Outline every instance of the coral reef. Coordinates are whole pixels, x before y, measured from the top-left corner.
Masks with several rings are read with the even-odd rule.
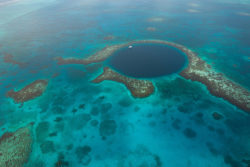
[[[117,166],[118,167],[162,167],[163,165],[160,158],[157,154],[152,153],[146,146],[142,145],[137,145],[135,149],[136,150],[131,151],[127,154],[125,155],[118,161]]]
[[[68,161],[65,160],[65,157],[63,153],[59,153],[58,156],[58,160],[55,162],[54,167],[68,167],[70,165]]]
[[[116,120],[105,120],[101,122],[100,125],[99,130],[100,136],[107,136],[114,135],[116,133],[117,125],[115,121]]]
[[[178,48],[183,51],[187,55],[189,62],[188,67],[183,70],[180,74],[183,77],[191,80],[200,82],[205,85],[210,92],[212,94],[218,97],[221,97],[229,102],[234,105],[245,111],[250,112],[250,91],[231,80],[221,73],[217,72],[209,65],[204,61],[198,57],[195,53],[181,45],[175,44],[177,48]]]
[[[81,163],[85,166],[89,165],[89,163],[90,163],[92,159],[90,155],[89,155],[92,150],[92,148],[90,146],[86,145],[85,146],[79,147],[76,148],[75,153],[77,156],[77,157]]]
[[[91,82],[98,83],[99,83],[105,80],[109,80],[114,81],[121,83],[123,83],[130,91],[133,96],[136,97],[140,98],[149,96],[150,95],[154,92],[154,87],[151,81],[145,80],[140,80],[127,77],[120,74],[114,71],[110,68],[109,67],[105,67],[102,74],[100,75],[95,79]]]
[[[96,120],[91,120],[90,124],[92,125],[90,126],[96,127],[97,126],[99,122]]]
[[[26,64],[22,62],[20,62],[14,59],[13,55],[9,54],[5,54],[7,55],[4,55],[3,60],[5,63],[13,64],[14,65],[18,65],[20,67],[24,67]]]
[[[124,46],[126,46],[126,44],[120,44],[116,45],[108,46],[99,51],[92,55],[86,58],[81,59],[73,58],[74,57],[66,58],[58,57],[56,58],[57,62],[57,64],[61,65],[68,64],[79,64],[88,65],[88,64],[101,62],[105,60],[112,55],[113,52],[120,48]]]
[[[223,117],[220,113],[216,112],[215,111],[212,115],[215,120],[219,120],[223,119]]]
[[[81,129],[87,125],[90,120],[91,122],[91,115],[87,113],[83,113],[75,115],[72,117],[68,119],[70,125],[71,123],[72,128],[77,129]]]
[[[241,109],[247,112],[250,112],[250,91],[231,80],[221,73],[217,72],[208,64],[200,58],[194,52],[182,45],[171,42],[160,40],[138,40],[126,43],[109,46],[94,54],[89,57],[83,59],[67,58],[57,58],[58,64],[87,64],[101,62],[105,60],[109,57],[117,50],[123,47],[127,47],[134,44],[146,43],[150,43],[163,44],[174,47],[185,53],[188,59],[188,64],[186,68],[180,72],[180,75],[185,78],[193,81],[197,81],[205,85],[210,92],[212,94],[218,97],[221,97]],[[146,81],[129,78],[120,74],[115,72],[109,68],[104,68],[104,72],[100,76],[96,78],[93,82],[98,83],[104,80],[111,80],[125,84],[126,86],[131,92],[135,97],[145,97],[150,95],[154,90],[154,86],[150,81]]]
[[[55,147],[53,142],[51,141],[46,141],[41,144],[40,145],[41,152],[44,154],[51,153],[55,151]]]
[[[46,89],[48,84],[48,80],[37,80],[22,88],[22,89],[18,91],[14,91],[13,89],[7,92],[7,97],[9,97],[13,99],[16,103],[23,103],[30,100],[34,99],[39,96],[41,96]]]
[[[191,128],[187,128],[183,130],[183,134],[188,138],[195,138],[197,136],[196,132],[192,129]]]
[[[250,167],[250,160],[243,159],[242,162],[246,164],[248,166],[246,167]]]
[[[0,139],[0,166],[3,167],[20,167],[24,165],[28,160],[29,156],[31,152],[32,138],[31,130],[32,124],[29,124],[28,126],[21,128],[14,132],[8,132],[4,133],[2,137]]]

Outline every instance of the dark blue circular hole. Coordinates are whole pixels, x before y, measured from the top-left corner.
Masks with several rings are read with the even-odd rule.
[[[118,50],[109,58],[107,62],[110,67],[122,74],[133,77],[138,78],[151,78],[169,75],[180,72],[186,64],[186,55],[176,48],[167,45],[161,44],[134,44],[134,45],[122,48]]]

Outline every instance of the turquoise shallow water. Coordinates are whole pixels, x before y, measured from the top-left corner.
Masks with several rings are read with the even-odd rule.
[[[215,1],[177,0],[113,1],[87,0],[37,1],[21,0],[5,5],[0,5],[0,130],[1,137],[6,131],[14,131],[30,122],[35,122],[32,130],[33,138],[32,152],[25,167],[53,167],[59,159],[66,163],[61,166],[118,167],[235,167],[247,166],[244,160],[250,160],[250,115],[220,98],[212,96],[207,90],[204,85],[186,80],[178,75],[173,75],[152,79],[156,88],[155,93],[144,99],[133,98],[128,90],[123,85],[109,81],[105,81],[99,84],[89,82],[101,73],[101,63],[86,66],[80,65],[57,65],[53,58],[60,56],[65,57],[86,57],[94,53],[107,45],[143,39],[159,39],[179,43],[191,49],[218,71],[223,73],[231,79],[250,90],[250,4],[246,1]],[[48,88],[42,96],[21,105],[14,103],[12,99],[5,97],[6,92],[11,89],[19,89],[37,79],[49,79]],[[10,64],[3,61],[4,54],[12,54],[14,59],[25,64],[24,66]],[[222,119],[216,120],[213,116],[214,112],[221,113]]]

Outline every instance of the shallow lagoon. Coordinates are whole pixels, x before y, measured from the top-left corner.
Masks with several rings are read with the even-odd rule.
[[[147,166],[153,167],[160,166],[164,167],[187,166],[195,167],[212,166],[230,167],[246,166],[250,156],[249,134],[250,115],[225,101],[210,94],[204,85],[186,80],[175,74],[152,79],[156,88],[155,94],[143,99],[133,98],[130,93],[123,85],[110,81],[106,81],[100,84],[91,84],[91,80],[101,73],[102,63],[85,66],[81,65],[72,65],[58,66],[54,60],[55,57],[87,57],[104,47],[108,45],[142,39],[159,39],[176,42],[186,46],[194,51],[217,70],[223,73],[231,79],[250,89],[249,48],[250,23],[248,14],[250,7],[247,1],[189,1],[185,0],[175,1],[170,0],[164,1],[98,1],[33,1],[23,0],[0,7],[0,116],[1,136],[7,131],[11,132],[33,121],[32,136],[33,141],[32,150],[28,162],[23,166],[74,166],[107,167]],[[37,79],[49,79],[49,85],[43,95],[22,105],[14,103],[12,99],[6,97],[6,92],[12,89],[19,89]],[[4,54],[11,54],[17,62],[24,62],[25,66],[3,62]],[[222,117],[214,117],[218,112]]]

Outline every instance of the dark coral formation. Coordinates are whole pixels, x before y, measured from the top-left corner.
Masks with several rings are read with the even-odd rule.
[[[96,127],[97,126],[99,122],[97,120],[93,120],[90,122],[91,126]]]
[[[103,103],[105,104],[101,104],[101,112],[104,114],[108,112],[112,107],[112,104],[110,103]]]
[[[86,145],[82,147],[77,147],[75,151],[76,154],[80,162],[85,166],[89,165],[89,162],[90,164],[92,158],[91,157],[90,155],[89,155],[92,150],[90,146]]]
[[[40,146],[41,152],[44,154],[50,153],[55,151],[55,147],[53,142],[51,141],[47,141],[43,142]]]
[[[87,124],[91,119],[91,115],[87,113],[81,113],[83,114],[78,114],[68,120],[71,122],[69,122],[74,129],[81,129],[87,125]]]
[[[212,115],[215,120],[221,120],[223,117],[220,113],[216,112],[215,111]]]
[[[20,67],[24,67],[26,64],[22,62],[20,62],[14,59],[13,55],[9,54],[5,54],[7,55],[4,55],[3,59],[5,63],[13,64],[14,65],[18,65]]]
[[[187,128],[183,130],[183,134],[188,138],[195,138],[197,134],[196,133],[195,131],[190,128]]]
[[[126,97],[124,97],[120,99],[118,103],[119,105],[125,108],[126,107],[128,107],[132,105],[133,103],[133,102],[130,98]]]
[[[81,104],[77,107],[80,109],[85,109],[85,104]]]
[[[145,43],[150,43],[163,44],[174,47],[185,53],[188,59],[188,65],[180,74],[183,78],[189,79],[193,81],[197,81],[205,85],[210,92],[212,94],[218,97],[221,97],[236,106],[245,111],[250,112],[250,91],[244,88],[238,84],[228,78],[222,74],[217,72],[213,69],[206,62],[201,59],[193,52],[189,49],[184,46],[171,42],[160,40],[137,40],[139,41],[134,41],[126,43],[108,46],[96,53],[87,58],[80,59],[72,58],[60,58],[62,57],[57,58],[58,64],[84,64],[84,65],[88,64],[101,62],[105,60],[109,57],[117,50],[123,47],[127,47],[134,44]],[[109,76],[113,71],[108,68],[104,68],[106,69],[103,74],[93,81],[100,82],[106,77],[109,80],[117,81],[115,77]],[[129,84],[125,80],[133,80],[134,83],[144,83],[134,79],[130,79],[126,77],[119,74],[114,73],[116,77],[118,76],[120,82]],[[144,86],[145,84],[140,85],[136,85],[137,89],[141,86]],[[143,81],[148,83],[145,85],[148,85],[149,81]],[[141,97],[146,97],[144,96],[138,96]],[[132,93],[134,92],[130,90]]]
[[[248,166],[246,167],[250,167],[250,160],[243,159],[242,162],[246,164]]]
[[[101,136],[108,136],[112,135],[116,133],[117,125],[115,121],[113,120],[105,120],[100,123],[99,132]]]
[[[16,103],[23,103],[30,100],[34,99],[39,96],[41,96],[46,89],[48,84],[48,80],[37,80],[22,88],[21,90],[17,91],[11,90],[7,92],[7,97],[9,97],[13,99]]]
[[[180,125],[181,121],[180,119],[175,119],[172,124],[173,128],[176,128],[174,129],[179,130],[180,129]]]
[[[48,136],[49,135],[50,123],[46,121],[42,122],[40,122],[35,129],[36,139],[38,142],[42,142],[45,141],[45,140]]]
[[[218,156],[218,151],[217,150],[213,144],[214,143],[208,142],[207,141],[206,145],[211,153],[216,156],[217,154]]]
[[[165,165],[163,164],[160,158],[157,154],[152,153],[146,146],[142,145],[138,145],[135,150],[131,151],[120,159],[118,162],[117,167],[132,167],[130,166],[137,167],[161,167]]]
[[[21,128],[14,132],[8,132],[4,133],[2,137],[0,139],[0,166],[3,167],[22,167],[28,160],[29,156],[31,152],[32,139],[31,128],[31,124],[28,125],[28,126]]]
[[[236,160],[230,155],[225,155],[224,158],[224,162],[232,167],[241,167],[242,166],[241,163]]]
[[[64,157],[63,153],[59,153],[58,156],[58,160],[55,162],[54,167],[68,167],[70,165],[68,161],[65,160],[65,155]]]
[[[120,74],[107,67],[105,67],[102,74],[97,77],[97,78],[92,81],[95,83],[99,83],[105,80],[109,80],[114,81],[121,83],[122,83],[130,90],[131,94],[135,97],[140,97],[138,98],[146,97],[150,95],[154,92],[154,87],[151,81],[145,80],[140,80],[127,77]]]

